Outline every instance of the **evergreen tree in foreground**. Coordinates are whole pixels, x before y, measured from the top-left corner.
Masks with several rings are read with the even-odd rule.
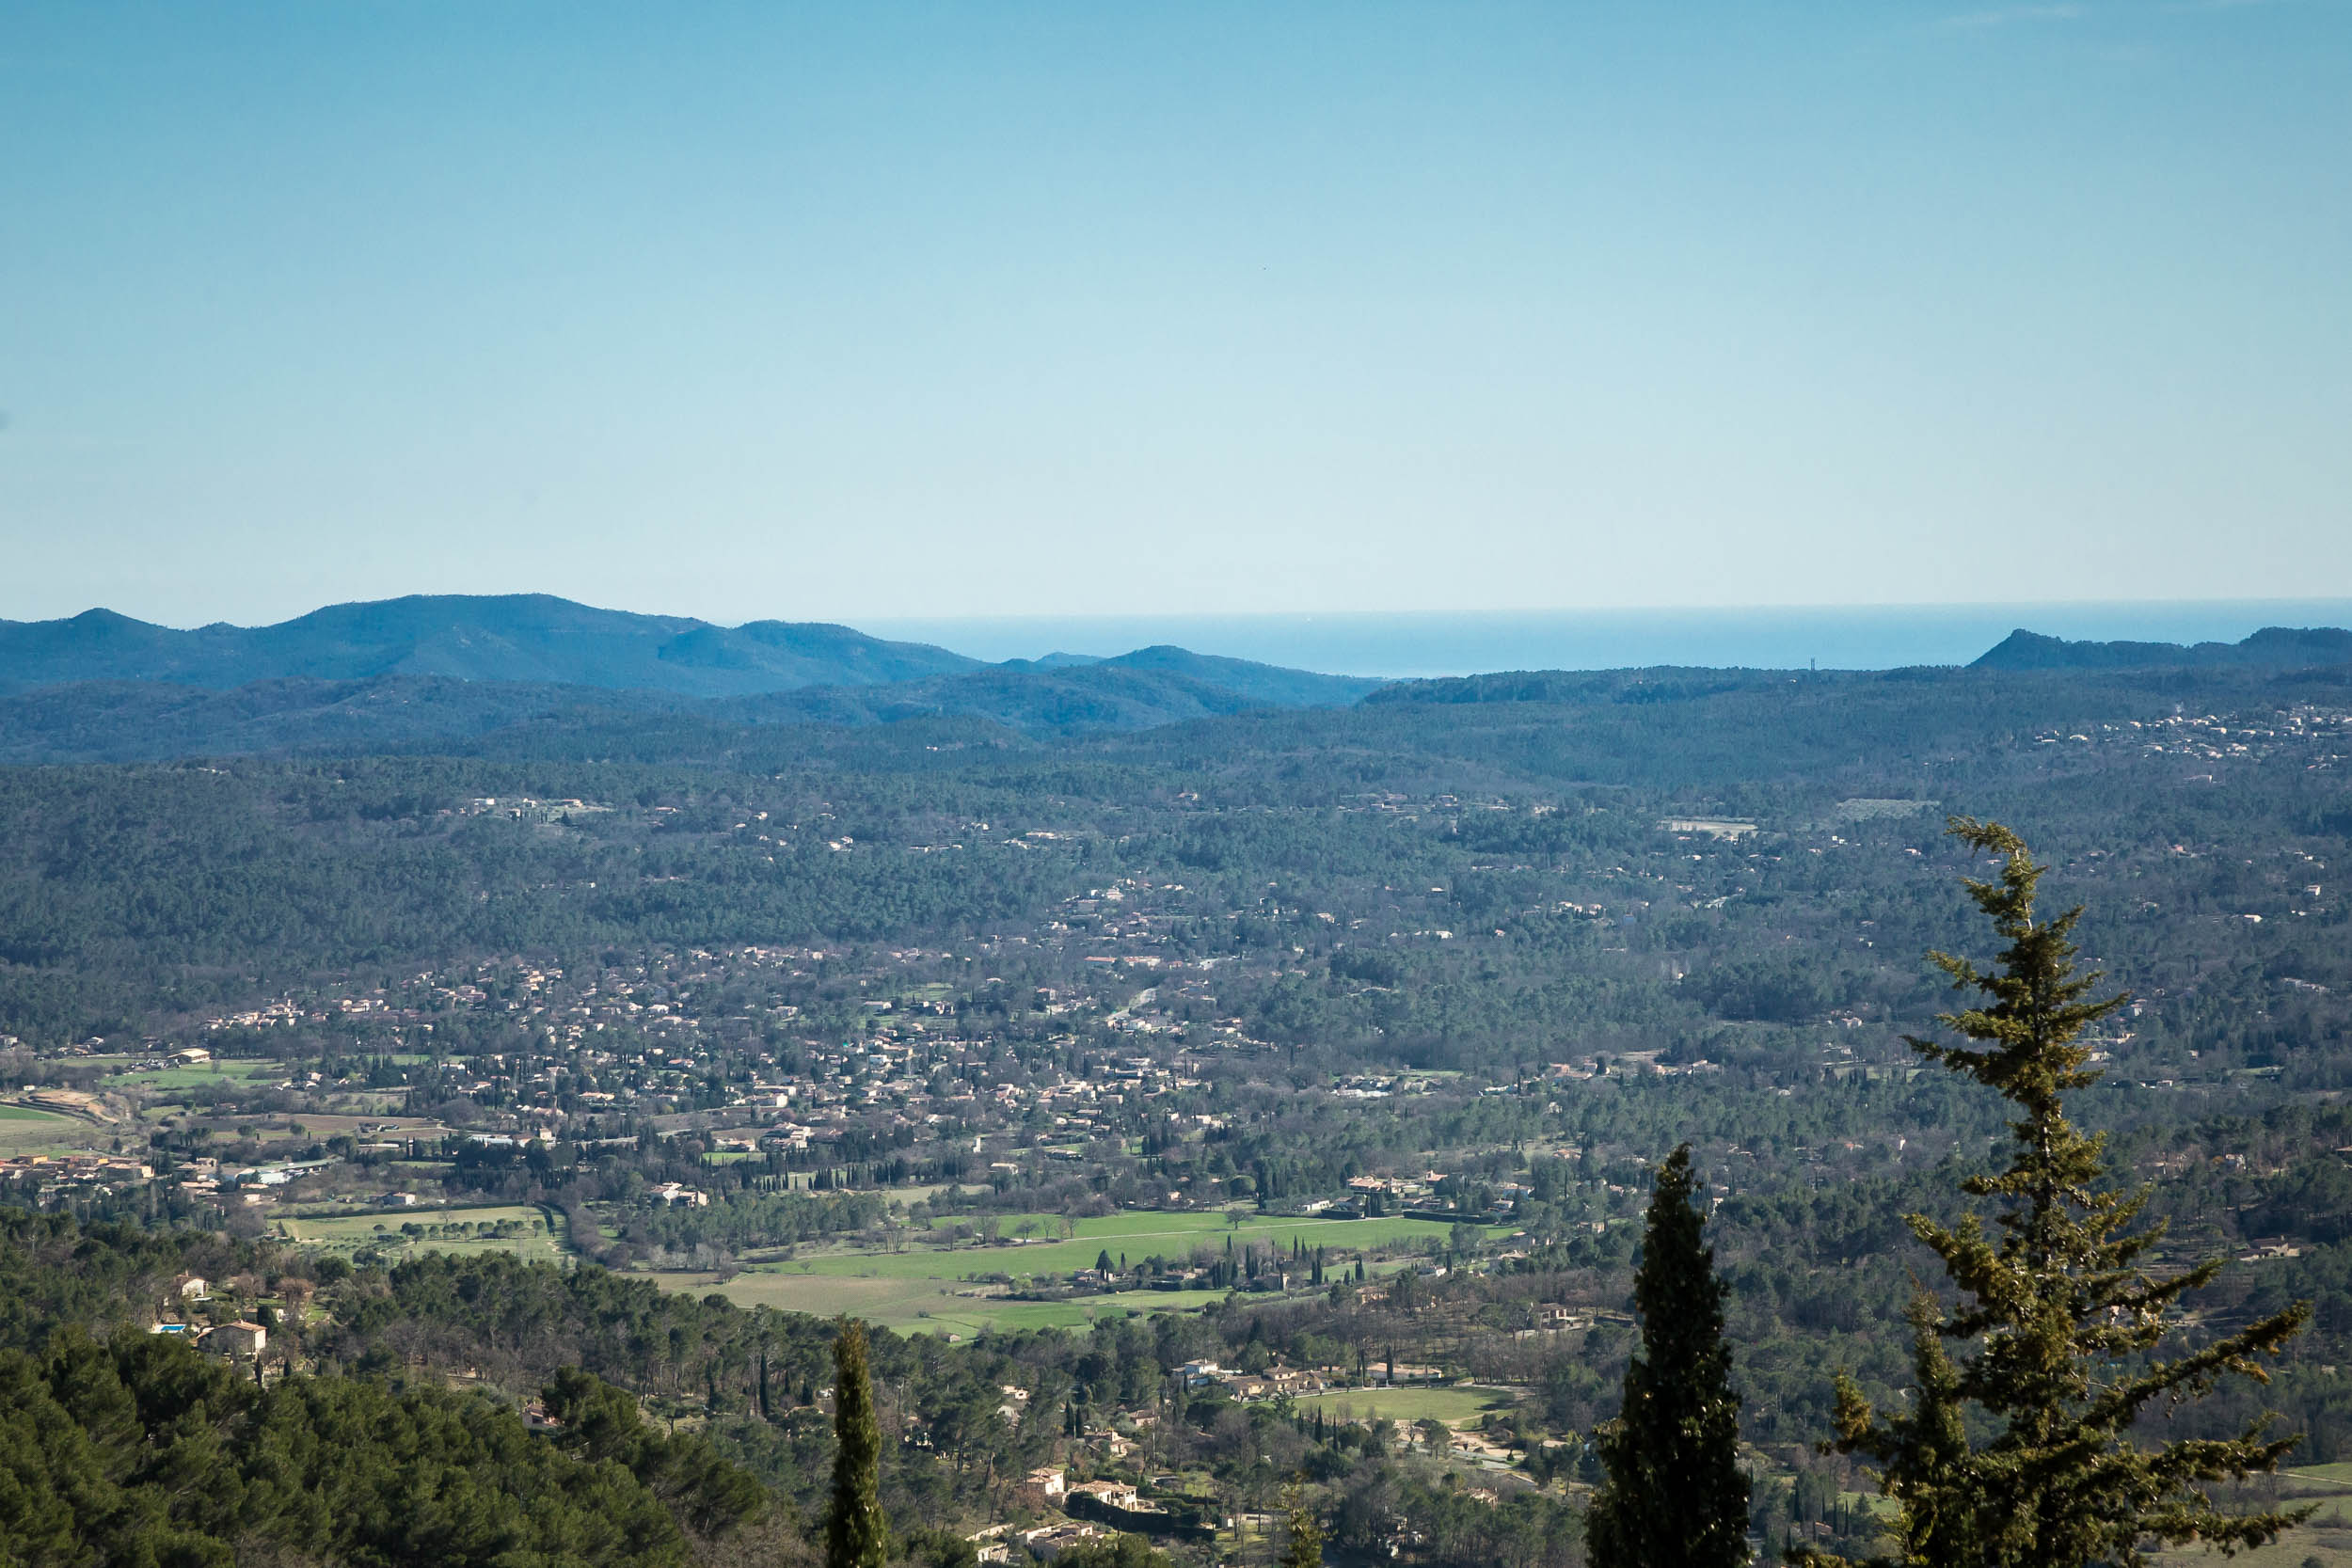
[[[886,1525],[879,1499],[879,1464],[881,1442],[868,1373],[866,1331],[861,1322],[844,1319],[835,1338],[834,1425],[836,1448],[825,1546],[825,1568],[882,1568],[886,1556]]]
[[[1677,1149],[1659,1170],[1634,1288],[1643,1342],[1627,1369],[1621,1414],[1597,1434],[1606,1476],[1592,1502],[1584,1526],[1593,1568],[1736,1568],[1748,1560],[1749,1483],[1737,1464],[1738,1400],[1729,1387],[1729,1352],[1723,1339],[1722,1284],[1713,1276],[1711,1250],[1702,1241],[1703,1217],[1692,1201],[1697,1187],[1687,1144]]]
[[[2254,1357],[2275,1353],[2309,1316],[2302,1305],[2166,1361],[2155,1354],[2178,1298],[2215,1277],[2219,1259],[2160,1279],[2137,1265],[2165,1233],[2161,1223],[2132,1230],[2150,1193],[2106,1190],[2103,1136],[2085,1135],[2065,1118],[2063,1094],[2093,1082],[2080,1033],[2129,999],[2084,1000],[2101,975],[2077,972],[2071,934],[2081,910],[2037,923],[2035,887],[2044,869],[2008,828],[1954,817],[1949,832],[1978,850],[2004,858],[1998,879],[1965,883],[2008,946],[1989,974],[1962,958],[1931,953],[1931,961],[1985,1003],[1938,1019],[1978,1047],[1909,1041],[1923,1055],[1994,1089],[2020,1108],[2008,1168],[1964,1180],[1963,1192],[2001,1201],[1996,1239],[1971,1214],[1954,1227],[1907,1215],[1909,1227],[1940,1257],[1966,1303],[1949,1318],[1927,1296],[1914,1306],[1915,1391],[1907,1413],[1879,1417],[1850,1380],[1840,1379],[1836,1449],[1877,1460],[1883,1491],[1899,1505],[1900,1562],[1947,1568],[2143,1568],[2142,1544],[2200,1541],[2227,1550],[2263,1544],[2304,1515],[2300,1513],[2223,1513],[2197,1483],[2271,1471],[2296,1439],[2266,1439],[2266,1417],[2234,1438],[2173,1442],[2144,1450],[2129,1433],[2151,1402],[2195,1399],[2230,1372],[2266,1382]],[[1966,1406],[1981,1412],[1985,1442],[1970,1438]],[[1802,1551],[1791,1558],[1823,1564],[1836,1560]]]
[[[1284,1549],[1278,1560],[1279,1568],[1323,1568],[1323,1530],[1314,1510],[1306,1500],[1302,1487],[1295,1484],[1286,1489],[1284,1500],[1288,1517],[1287,1538]]]

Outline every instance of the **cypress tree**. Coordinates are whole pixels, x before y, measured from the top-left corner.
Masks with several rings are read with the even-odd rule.
[[[825,1568],[882,1568],[886,1556],[886,1525],[879,1499],[880,1434],[868,1373],[866,1335],[862,1322],[841,1319],[834,1343],[834,1426],[836,1449],[826,1533]]]
[[[1723,1338],[1723,1287],[1712,1272],[1712,1250],[1702,1242],[1703,1217],[1692,1202],[1697,1187],[1687,1144],[1677,1149],[1658,1171],[1634,1291],[1642,1340],[1627,1370],[1621,1413],[1596,1434],[1605,1475],[1586,1516],[1586,1536],[1593,1568],[1735,1568],[1748,1561],[1748,1483],[1737,1462],[1739,1400],[1729,1387],[1729,1351]]]
[[[2198,1398],[2230,1373],[2267,1381],[2255,1357],[2275,1353],[2309,1317],[2301,1305],[2166,1359],[2157,1354],[2179,1298],[2216,1277],[2221,1259],[2153,1278],[2138,1263],[2165,1234],[2161,1222],[2134,1228],[2151,1193],[2107,1187],[2103,1135],[2086,1135],[2065,1117],[2064,1094],[2092,1083],[2082,1030],[2127,1003],[2124,994],[2086,1001],[2102,975],[2078,970],[2071,936],[2082,910],[2037,921],[2036,887],[2045,869],[2003,825],[1953,817],[1948,831],[1975,849],[2003,860],[1998,879],[1964,884],[2007,945],[1988,974],[1965,958],[1934,952],[1930,960],[1980,1003],[1938,1019],[1970,1046],[1909,1040],[1923,1056],[1996,1091],[2018,1109],[2008,1167],[1963,1180],[1963,1194],[1997,1201],[1997,1238],[1972,1213],[1952,1227],[1913,1214],[1906,1224],[1939,1257],[1964,1301],[1951,1315],[1924,1291],[1913,1309],[1915,1391],[1909,1413],[1880,1417],[1850,1379],[1839,1380],[1836,1449],[1877,1461],[1883,1492],[1899,1503],[1899,1560],[1956,1568],[2143,1568],[2147,1544],[2201,1542],[2231,1551],[2264,1544],[2304,1514],[2288,1511],[2235,1514],[2220,1512],[2198,1483],[2273,1470],[2296,1438],[2269,1439],[2261,1417],[2233,1438],[2172,1442],[2142,1449],[2130,1432],[2151,1402]]]

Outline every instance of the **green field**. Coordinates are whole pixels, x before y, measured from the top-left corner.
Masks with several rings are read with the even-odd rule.
[[[390,1259],[434,1252],[462,1256],[493,1251],[509,1251],[529,1261],[560,1261],[566,1253],[563,1216],[556,1215],[553,1234],[547,1229],[547,1215],[532,1207],[511,1205],[467,1209],[414,1209],[326,1217],[283,1217],[276,1224],[293,1242],[315,1249],[348,1254],[373,1245]],[[429,1228],[468,1223],[480,1227],[503,1220],[519,1222],[526,1229],[523,1235],[505,1237],[477,1235],[407,1236],[399,1227],[407,1223]]]
[[[2296,1481],[2329,1483],[2352,1489],[2352,1462],[2339,1462],[2328,1464],[2294,1467],[2285,1473]]]
[[[118,1073],[102,1080],[105,1087],[134,1086],[151,1089],[172,1089],[267,1078],[282,1078],[288,1070],[287,1064],[272,1061],[236,1061]]]
[[[1141,1313],[1197,1310],[1213,1297],[1207,1292],[1126,1291],[1056,1302],[1033,1302],[958,1295],[953,1283],[929,1278],[856,1277],[755,1271],[721,1282],[708,1273],[657,1275],[665,1289],[697,1295],[716,1291],[745,1309],[756,1307],[823,1316],[848,1314],[905,1333],[944,1333],[970,1338],[990,1326],[1005,1329],[1082,1328],[1102,1318]]]
[[[1157,1313],[1196,1311],[1213,1297],[1207,1292],[1143,1291],[1116,1292],[1058,1302],[1032,1302],[951,1297],[928,1308],[927,1315],[908,1327],[910,1332],[946,1333],[971,1338],[987,1326],[1001,1330],[1085,1329],[1101,1321]]]
[[[103,1148],[117,1131],[106,1126],[28,1107],[0,1104],[0,1155],[33,1153],[79,1147]]]
[[[1082,1327],[1104,1314],[1196,1310],[1212,1297],[1206,1291],[1129,1291],[1053,1302],[1025,1302],[959,1294],[972,1275],[1057,1276],[1092,1266],[1104,1250],[1136,1264],[1155,1254],[1181,1263],[1200,1244],[1221,1256],[1226,1242],[1288,1249],[1295,1239],[1342,1252],[1375,1247],[1408,1239],[1443,1236],[1451,1227],[1442,1222],[1390,1218],[1359,1221],[1299,1219],[1247,1214],[1236,1229],[1224,1212],[1134,1212],[1079,1221],[1071,1239],[1060,1238],[1058,1215],[1000,1215],[998,1245],[969,1243],[944,1248],[910,1240],[901,1250],[805,1249],[792,1261],[759,1266],[720,1284],[707,1273],[662,1275],[665,1288],[697,1293],[716,1290],[737,1304],[822,1315],[848,1313],[903,1331],[976,1335],[985,1323],[1009,1328]],[[1012,1241],[1025,1221],[1035,1227],[1035,1240]]]
[[[1071,1240],[1060,1239],[1057,1215],[1002,1215],[999,1244],[963,1243],[948,1249],[909,1241],[903,1251],[804,1251],[795,1262],[776,1266],[795,1272],[863,1277],[960,1280],[977,1275],[1058,1275],[1093,1266],[1103,1250],[1136,1264],[1155,1254],[1181,1264],[1198,1244],[1221,1254],[1229,1235],[1235,1245],[1270,1243],[1286,1251],[1295,1240],[1341,1251],[1378,1247],[1407,1239],[1444,1237],[1452,1227],[1442,1222],[1389,1218],[1353,1221],[1300,1219],[1250,1215],[1235,1229],[1221,1212],[1133,1212],[1079,1221]],[[1016,1230],[1025,1220],[1038,1227],[1034,1240],[1016,1240]],[[1481,1228],[1486,1240],[1508,1234],[1508,1230]]]
[[[1452,1426],[1470,1424],[1489,1411],[1512,1408],[1517,1400],[1510,1391],[1488,1387],[1446,1386],[1349,1389],[1302,1398],[1295,1402],[1300,1410],[1323,1409],[1328,1418],[1343,1417],[1359,1420],[1375,1417],[1412,1423],[1432,1418]]]
[[[2270,1545],[2239,1553],[2229,1560],[2233,1568],[2296,1568],[2314,1559],[2326,1568],[2352,1568],[2352,1519],[2341,1512],[2324,1511],[2304,1526],[2291,1529]],[[2218,1555],[2201,1547],[2191,1546],[2154,1553],[2151,1560],[2169,1568],[2187,1568],[2190,1564],[2214,1565],[2223,1560]]]
[[[354,1114],[305,1112],[267,1118],[280,1122],[290,1120],[302,1128],[306,1136],[324,1138],[342,1134],[391,1140],[421,1135],[441,1136],[448,1131],[429,1121],[374,1114]],[[380,1130],[361,1134],[362,1126]]]

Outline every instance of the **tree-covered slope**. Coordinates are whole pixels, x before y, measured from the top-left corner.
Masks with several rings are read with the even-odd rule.
[[[278,625],[248,628],[218,624],[188,631],[155,626],[99,609],[61,621],[0,624],[0,688],[24,689],[93,681],[166,681],[219,689],[276,679],[350,681],[394,675],[649,689],[705,696],[923,678],[978,667],[978,661],[930,645],[884,641],[838,626],[762,621],[729,629],[693,619],[606,610],[543,594],[423,596],[331,606]]]

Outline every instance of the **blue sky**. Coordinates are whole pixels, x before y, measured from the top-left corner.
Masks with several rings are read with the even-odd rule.
[[[671,6],[342,0],[288,7],[16,5],[0,50],[0,616],[49,616],[101,604],[175,624],[277,619],[333,599],[525,588],[716,619],[2333,596],[2352,584],[2352,14],[2340,3],[1946,5]]]

